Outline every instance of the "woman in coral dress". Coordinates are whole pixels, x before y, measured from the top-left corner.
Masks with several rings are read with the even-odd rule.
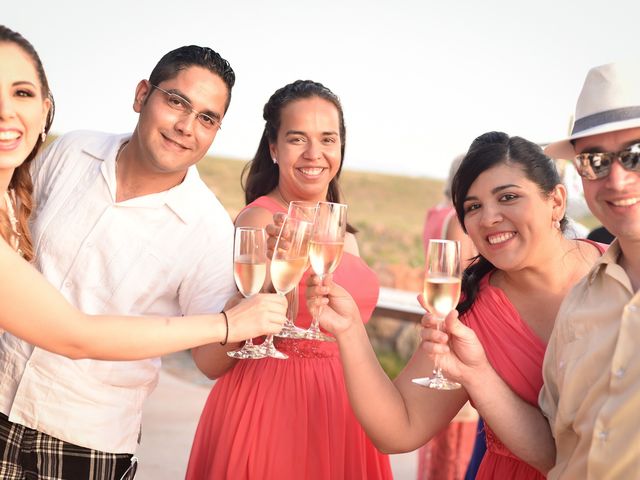
[[[311,479],[392,479],[388,457],[375,448],[358,423],[349,404],[337,343],[276,338],[276,348],[290,357],[285,360],[270,358],[237,361],[226,357],[226,351],[237,348],[238,344],[223,347],[216,345],[194,350],[194,359],[203,372],[212,377],[220,377],[213,388],[203,410],[193,444],[187,472],[187,479],[269,479],[288,480]],[[341,107],[336,95],[320,84],[309,81],[297,81],[276,91],[264,108],[265,132],[246,179],[245,190],[248,204],[236,219],[236,225],[264,226],[273,222],[273,213],[287,211],[288,202],[294,200],[318,201],[322,200],[339,201],[337,186],[344,148],[344,126]],[[375,273],[359,258],[354,234],[348,232],[342,261],[334,274],[356,300],[361,318],[367,322],[376,304],[379,286]],[[296,320],[297,327],[307,328],[312,320],[305,302],[301,301]],[[299,295],[305,295],[306,274],[301,282]]]
[[[555,455],[552,438],[542,446],[534,443],[534,438],[521,434],[546,422],[537,405],[537,396],[542,384],[541,369],[545,346],[551,333],[559,306],[569,289],[583,276],[602,253],[602,247],[586,241],[564,237],[566,193],[553,163],[534,143],[498,132],[490,132],[474,140],[454,179],[452,192],[458,218],[470,236],[479,253],[478,259],[467,268],[463,277],[459,321],[454,310],[444,322],[447,334],[437,329],[435,320],[428,314],[424,318],[423,343],[393,384],[381,374],[370,353],[357,318],[357,309],[346,291],[328,277],[321,286],[318,277],[310,277],[307,300],[312,304],[325,304],[320,320],[323,327],[335,335],[341,347],[342,362],[354,412],[376,445],[388,452],[410,451],[443,430],[466,401],[470,400],[486,422],[487,450],[476,478],[540,480],[552,466]],[[463,388],[447,391],[433,390],[412,384],[412,378],[430,376],[436,355],[440,366],[447,377],[460,382]]]

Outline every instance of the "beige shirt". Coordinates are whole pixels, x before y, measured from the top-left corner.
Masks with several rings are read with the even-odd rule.
[[[548,479],[640,479],[640,292],[634,292],[627,274],[617,262],[620,252],[619,244],[615,241],[593,268],[587,277],[574,287],[561,306],[546,353],[543,368],[544,385],[539,398],[541,408],[549,420],[557,449],[556,465],[548,474]]]

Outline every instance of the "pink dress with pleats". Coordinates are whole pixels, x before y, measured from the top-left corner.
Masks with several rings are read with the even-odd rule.
[[[538,409],[538,396],[543,384],[542,367],[546,345],[521,317],[502,290],[490,284],[491,271],[480,282],[477,297],[471,308],[461,317],[461,321],[473,329],[483,346],[489,361],[498,374],[517,395]],[[486,444],[487,448],[475,480],[504,479],[541,480],[546,478],[543,474],[511,453],[485,422]],[[598,248],[602,255],[608,246],[590,240],[580,239]]]
[[[471,309],[461,317],[461,321],[474,330],[484,348],[489,361],[500,377],[508,384],[511,389],[527,402],[537,407],[538,394],[542,386],[542,366],[546,345],[523,320],[501,289],[489,285],[490,272],[480,282],[478,294]],[[490,426],[485,423],[487,449],[477,474],[476,480],[496,479],[513,479],[532,480],[545,478],[540,472],[521,460],[510,452],[491,431]]]
[[[195,436],[187,472],[187,479],[323,480],[392,479],[388,457],[374,447],[357,421],[349,405],[337,343],[282,339],[276,339],[277,348],[290,356],[287,360],[272,359],[242,360],[216,382],[204,407]],[[358,257],[345,253],[334,275],[334,281],[347,289],[356,301],[363,319],[368,320],[376,304],[379,286],[375,273]],[[295,324],[306,329],[312,320],[305,299],[307,273],[300,284],[299,311]],[[273,212],[285,210],[270,198],[261,197],[250,205],[263,207]]]

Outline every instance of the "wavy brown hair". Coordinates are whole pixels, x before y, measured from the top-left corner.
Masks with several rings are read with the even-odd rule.
[[[13,190],[15,199],[15,211],[17,222],[18,247],[22,252],[25,259],[32,261],[34,254],[32,239],[29,228],[29,219],[34,207],[32,195],[33,185],[30,170],[30,165],[44,142],[39,135],[32,150],[22,164],[15,169],[9,184],[9,189]],[[44,132],[49,132],[54,116],[55,108],[53,99],[42,63],[34,47],[23,36],[7,27],[0,25],[0,43],[11,43],[19,47],[29,56],[37,73],[40,84],[42,99],[48,98],[52,104],[47,117]],[[11,244],[14,233],[7,213],[0,211],[0,235]]]

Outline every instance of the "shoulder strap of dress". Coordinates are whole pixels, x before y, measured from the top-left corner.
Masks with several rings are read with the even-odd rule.
[[[283,206],[282,206],[275,200],[265,195],[258,198],[243,208],[243,211],[249,208],[258,207],[264,208],[268,210],[273,213],[278,212],[286,212]]]
[[[598,249],[600,253],[600,254],[604,254],[607,249],[609,245],[608,245],[593,241],[593,240],[585,238],[583,238],[577,240],[582,241],[589,243]]]

